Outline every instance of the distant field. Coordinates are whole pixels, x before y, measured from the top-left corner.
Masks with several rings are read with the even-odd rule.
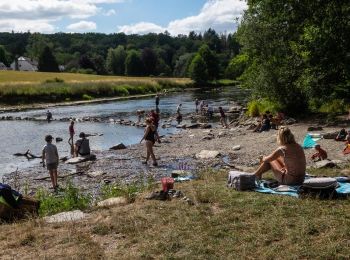
[[[48,80],[52,80],[56,78],[62,79],[66,82],[84,82],[91,81],[98,82],[100,81],[107,82],[111,81],[115,82],[122,81],[144,81],[153,82],[162,79],[166,79],[181,83],[191,83],[191,80],[187,78],[163,78],[141,77],[112,76],[92,75],[88,74],[68,73],[60,73],[38,72],[33,72],[11,71],[0,71],[0,84],[5,83],[5,84],[12,83],[37,83],[41,82],[43,83]]]
[[[0,71],[0,104],[22,104],[45,103],[69,101],[90,100],[97,98],[112,97],[119,97],[133,95],[140,95],[158,92],[167,89],[173,89],[178,90],[192,86],[192,80],[185,78],[170,78],[138,77],[108,76],[66,73],[23,72],[13,71]]]

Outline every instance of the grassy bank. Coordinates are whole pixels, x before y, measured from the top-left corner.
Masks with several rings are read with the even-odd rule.
[[[196,205],[191,205],[180,199],[169,201],[146,201],[138,194],[134,203],[109,209],[92,209],[90,218],[80,222],[48,225],[41,220],[2,225],[0,255],[10,257],[45,258],[110,259],[277,259],[347,259],[350,254],[350,200],[333,200],[299,199],[283,196],[266,195],[252,192],[236,192],[225,187],[227,171],[219,172],[207,171],[201,174],[200,180],[175,185],[175,189],[181,189]],[[312,174],[323,175],[339,175],[338,170],[315,170]]]
[[[23,72],[13,71],[0,71],[0,103],[5,104],[20,104],[40,102],[56,102],[82,100],[90,100],[95,98],[108,97],[119,97],[142,94],[153,93],[167,89],[182,89],[192,85],[192,81],[188,79],[172,78],[157,78],[135,77],[126,77],[106,76],[64,73]]]

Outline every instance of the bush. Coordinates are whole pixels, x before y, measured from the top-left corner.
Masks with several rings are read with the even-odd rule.
[[[276,113],[281,111],[282,110],[282,106],[276,102],[271,101],[266,99],[260,99],[258,100],[253,100],[249,102],[248,103],[247,108],[248,106],[247,115],[250,116],[255,117],[260,115],[266,112],[266,111],[270,111],[272,113]]]
[[[76,209],[80,209],[82,210],[87,208],[91,203],[92,199],[91,195],[84,194],[70,182],[67,182],[66,186],[62,190],[58,195],[50,193],[42,189],[37,191],[37,199],[40,200],[40,205],[39,212],[40,216],[43,216],[55,214],[59,212],[66,211],[70,211]]]
[[[336,99],[323,103],[319,109],[319,112],[323,113],[334,114],[342,114],[346,112],[349,108],[349,106],[344,100],[340,99]]]
[[[82,99],[85,100],[92,100],[93,98],[93,97],[87,94],[83,94]]]

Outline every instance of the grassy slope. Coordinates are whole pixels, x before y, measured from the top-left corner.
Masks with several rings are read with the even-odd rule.
[[[47,80],[51,80],[55,78],[59,78],[64,80],[66,82],[78,82],[101,81],[105,82],[112,81],[116,82],[119,81],[134,81],[132,80],[141,81],[146,81],[153,82],[158,78],[142,77],[133,77],[113,76],[93,75],[73,73],[59,73],[37,72],[32,72],[10,71],[0,71],[0,83],[4,84],[13,83],[41,83]],[[186,83],[191,81],[189,79],[179,78],[167,78],[178,82],[182,82]],[[166,77],[161,79],[167,79]]]
[[[176,185],[177,189],[184,191],[186,195],[194,200],[195,205],[191,206],[179,199],[164,202],[160,201],[145,201],[139,197],[134,204],[103,210],[93,210],[91,219],[73,224],[57,224],[49,225],[40,220],[2,225],[0,236],[0,255],[34,258],[38,256],[49,259],[55,256],[64,258],[115,259],[137,259],[141,258],[152,259],[166,258],[189,259],[303,259],[346,259],[350,254],[350,200],[323,201],[314,199],[299,199],[283,196],[266,195],[252,192],[238,192],[225,188],[226,172],[206,172],[200,180]],[[312,172],[321,175],[339,175],[339,171],[332,171]]]

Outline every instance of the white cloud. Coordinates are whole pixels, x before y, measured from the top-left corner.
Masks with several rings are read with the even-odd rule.
[[[85,19],[99,14],[102,10],[98,5],[103,4],[120,3],[126,0],[8,0],[10,1],[0,0],[0,31],[24,31],[29,30],[33,32],[52,32],[56,29],[53,24],[57,21],[64,19]],[[92,28],[92,24],[88,24],[90,29]]]
[[[87,21],[79,21],[81,22],[74,23],[67,26],[67,29],[74,31],[89,31],[96,30],[97,27],[95,22]]]
[[[123,32],[127,34],[146,34],[151,32],[158,33],[164,32],[165,30],[164,28],[160,26],[153,23],[143,22],[142,22],[135,24],[131,25],[119,26],[119,32]]]
[[[187,34],[191,31],[202,32],[209,28],[213,28],[218,32],[231,31],[235,31],[237,26],[235,19],[241,17],[243,12],[247,7],[246,2],[239,0],[208,0],[201,10],[198,15],[188,17],[172,21],[165,27],[162,27],[154,23],[142,22],[136,24],[120,26],[118,27],[119,31],[128,34],[144,34],[149,32],[153,32],[157,33],[167,31],[174,35],[183,34]]]
[[[25,31],[35,32],[52,33],[55,29],[55,27],[47,21],[45,20],[34,20],[36,21],[28,20],[6,19],[8,20],[0,20],[0,31],[4,31],[9,32],[13,30],[13,31],[20,32],[27,32]]]
[[[103,14],[106,16],[109,16],[116,15],[116,11],[113,9],[111,9],[107,11]]]

